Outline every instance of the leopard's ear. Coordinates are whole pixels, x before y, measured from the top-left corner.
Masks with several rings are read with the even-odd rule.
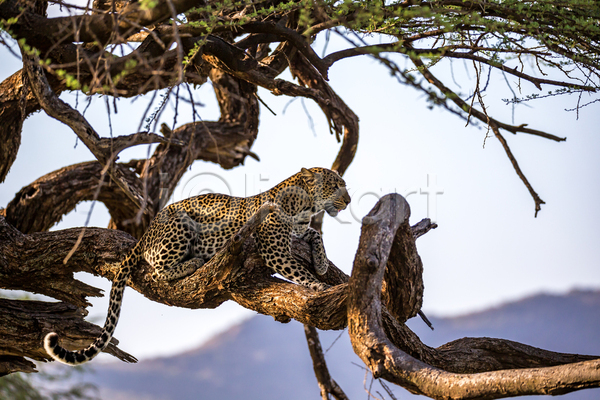
[[[317,174],[305,168],[302,168],[300,173],[305,182],[312,185],[316,184],[317,180]]]

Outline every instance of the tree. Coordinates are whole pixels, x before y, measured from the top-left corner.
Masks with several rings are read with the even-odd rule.
[[[19,191],[0,215],[0,287],[50,295],[62,303],[1,300],[2,351],[0,373],[33,372],[36,365],[25,358],[47,360],[40,338],[54,328],[71,348],[81,348],[101,330],[83,319],[88,296],[99,295],[98,290],[73,279],[74,271],[85,271],[113,279],[120,259],[142,234],[157,211],[163,207],[187,168],[196,160],[212,161],[227,169],[241,165],[247,156],[254,157],[251,147],[259,132],[259,86],[275,94],[312,99],[321,108],[341,146],[332,167],[343,174],[352,161],[358,145],[359,119],[327,83],[329,67],[341,60],[356,56],[372,56],[387,67],[396,81],[425,93],[433,106],[439,106],[469,121],[479,120],[501,143],[516,172],[534,200],[536,216],[544,202],[530,184],[503,136],[505,132],[534,135],[559,142],[565,139],[524,125],[512,125],[496,119],[486,111],[483,92],[492,69],[548,92],[544,96],[596,94],[598,90],[600,41],[600,7],[595,1],[422,1],[372,2],[368,1],[212,2],[181,0],[128,2],[99,0],[83,7],[56,1],[71,15],[46,18],[47,2],[6,0],[0,3],[4,45],[17,41],[24,66],[0,85],[0,177],[4,179],[17,155],[24,118],[39,110],[69,126],[97,160],[71,165],[39,178]],[[257,215],[206,265],[188,278],[169,284],[152,282],[149,265],[141,264],[129,285],[151,300],[186,308],[216,308],[228,299],[284,322],[293,318],[304,323],[323,396],[345,397],[325,369],[314,328],[339,329],[348,326],[354,349],[374,375],[433,398],[494,398],[532,394],[558,394],[599,385],[599,364],[595,357],[555,353],[500,339],[463,339],[434,350],[422,343],[403,323],[420,312],[422,301],[422,266],[414,240],[433,226],[428,220],[410,228],[408,205],[401,196],[383,197],[363,221],[362,235],[350,278],[332,264],[323,281],[336,286],[320,293],[274,278],[257,255],[251,234],[259,220]],[[58,98],[64,90],[113,99],[140,96],[151,99],[137,134],[101,137],[80,111]],[[193,88],[211,80],[222,114],[217,122],[197,121],[194,109],[189,123],[178,126],[161,125],[161,135],[151,132],[170,97],[195,107]],[[84,228],[47,232],[50,228],[84,199],[103,202],[111,214],[110,229]],[[475,78],[473,95],[467,96],[432,73],[432,67],[448,58],[471,61]],[[348,42],[347,48],[320,57],[310,45],[316,34],[338,33]],[[159,143],[152,155],[147,159],[116,162],[120,151],[143,143]],[[295,242],[294,251],[310,269],[311,257],[307,243]],[[106,351],[128,362],[136,359],[112,345]],[[508,100],[521,103],[543,97],[536,93]],[[167,89],[159,107],[149,112],[160,89]],[[277,77],[288,68],[298,84]],[[402,68],[397,57],[412,63]],[[579,102],[578,109],[597,100]]]

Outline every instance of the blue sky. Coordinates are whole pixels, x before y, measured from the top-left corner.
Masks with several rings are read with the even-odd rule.
[[[528,179],[546,203],[535,219],[533,202],[496,139],[488,136],[487,130],[465,125],[465,121],[440,109],[429,110],[423,95],[396,82],[375,60],[365,57],[337,62],[330,70],[330,84],[360,118],[360,139],[356,157],[345,176],[353,199],[352,208],[341,213],[337,219],[325,217],[324,242],[330,259],[349,274],[360,234],[360,218],[367,213],[378,197],[393,191],[407,196],[412,209],[411,223],[429,216],[436,219],[440,227],[419,239],[417,245],[424,264],[424,312],[440,316],[470,312],[543,291],[564,292],[576,288],[600,288],[599,250],[598,241],[600,172],[599,149],[600,114],[595,104],[581,109],[579,116],[564,109],[576,107],[576,97],[555,97],[521,105],[514,110],[499,99],[512,97],[501,74],[492,73],[484,101],[491,115],[507,123],[522,124],[568,138],[566,142],[557,143],[524,134],[504,134]],[[261,105],[261,123],[258,138],[252,150],[262,158],[260,162],[248,158],[244,166],[227,172],[212,164],[197,161],[183,178],[173,197],[173,202],[208,189],[240,196],[255,194],[270,187],[305,167],[331,166],[339,147],[318,107],[308,100],[289,102],[289,98],[274,96],[261,89],[258,94],[278,114],[274,116]],[[123,349],[141,358],[183,351],[253,313],[229,302],[215,310],[183,310],[154,303],[128,288],[116,336]],[[40,112],[25,121],[21,150],[5,182],[0,185],[0,207],[5,206],[19,189],[44,174],[73,163],[93,159],[71,130]],[[114,135],[135,133],[148,99],[118,101],[118,113],[111,116]],[[217,120],[219,112],[209,83],[194,91],[195,98],[206,105],[198,110],[204,120]],[[109,136],[104,98],[96,98],[85,116],[100,134]],[[53,229],[84,225],[91,203],[83,203]],[[455,61],[451,68],[463,93],[469,93],[475,83],[464,80],[469,65]],[[0,72],[2,80],[20,68],[19,61],[2,48]],[[108,298],[94,299],[89,318],[101,324],[106,314]],[[420,193],[427,188],[428,177],[444,193],[437,196],[435,209],[428,209],[428,196]],[[90,225],[105,227],[109,216],[102,205],[95,206]],[[431,70],[453,86],[449,62],[441,62]],[[143,145],[123,153],[121,159],[145,157],[151,149]],[[109,291],[110,281],[81,273],[77,277]],[[184,106],[179,110],[178,123],[192,122],[190,111]],[[171,125],[174,111],[169,106],[161,120]],[[76,96],[67,92],[60,97],[74,105]],[[523,93],[537,92],[533,86],[522,82]],[[337,41],[329,45],[328,53],[344,43]],[[81,111],[86,105],[80,95],[77,106]],[[158,336],[162,346],[154,345]]]

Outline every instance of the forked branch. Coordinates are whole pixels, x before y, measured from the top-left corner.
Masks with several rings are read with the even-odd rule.
[[[397,344],[392,342],[384,327],[388,327],[382,305],[381,290],[393,244],[393,239],[400,227],[407,224],[410,213],[409,205],[403,197],[394,194],[383,197],[363,220],[360,242],[349,284],[348,313],[349,332],[354,350],[370,369],[376,378],[382,378],[406,388],[412,392],[436,399],[487,399],[536,394],[560,394],[580,389],[600,386],[600,359],[552,367],[498,370],[489,372],[458,374],[432,366],[406,353]]]

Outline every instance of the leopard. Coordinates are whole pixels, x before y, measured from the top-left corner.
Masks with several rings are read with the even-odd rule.
[[[274,210],[266,215],[254,232],[259,254],[272,271],[295,283],[317,291],[326,290],[329,286],[321,281],[292,255],[290,246],[294,236],[310,243],[315,272],[319,275],[326,275],[329,265],[321,234],[310,226],[312,216],[323,211],[335,218],[351,201],[345,182],[336,171],[320,167],[302,168],[300,172],[279,183],[271,189],[257,195],[248,197],[237,197],[215,193],[207,193],[170,204],[158,212],[141,238],[124,258],[113,281],[109,297],[108,313],[101,334],[85,349],[73,351],[60,347],[58,333],[52,332],[44,336],[44,349],[54,360],[69,365],[77,365],[90,361],[108,346],[118,323],[125,288],[132,271],[144,259],[153,269],[151,274],[153,281],[171,281],[189,276],[213,257],[246,223],[264,204],[275,204]]]

